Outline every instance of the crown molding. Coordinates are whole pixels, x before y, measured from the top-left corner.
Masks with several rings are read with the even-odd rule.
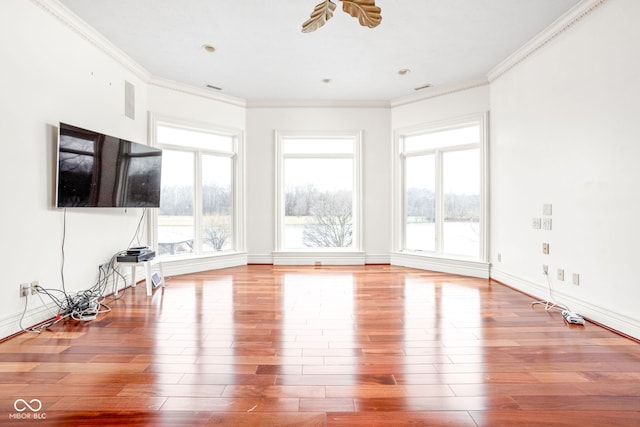
[[[388,101],[373,101],[305,100],[293,101],[247,100],[222,94],[212,93],[210,89],[195,87],[154,76],[139,64],[57,0],[29,0],[34,4],[79,35],[132,73],[144,82],[155,86],[247,108],[379,108],[388,109],[483,86],[496,80],[583,19],[609,0],[583,0],[555,21],[551,25],[520,48],[495,67],[484,76],[447,86],[427,88],[418,93]]]
[[[96,30],[81,19],[61,3],[57,0],[30,0],[37,6],[93,45],[101,51],[145,82],[149,81],[151,75],[148,71],[118,48]]]
[[[287,101],[269,100],[251,100],[247,102],[247,108],[376,108],[387,109],[391,106],[389,101],[384,101],[330,100],[291,100]]]
[[[582,0],[535,37],[525,44],[487,73],[488,82],[493,82],[535,53],[563,33],[571,28],[599,7],[609,0]]]
[[[420,91],[418,93],[392,100],[390,104],[393,108],[429,99],[447,95],[472,89],[488,85],[490,83],[485,76],[483,76],[461,82],[448,85],[431,87]]]
[[[146,82],[151,86],[154,86],[179,92],[225,103],[240,107],[246,107],[246,102],[244,99],[213,92],[213,89],[189,85],[174,81],[153,76]]]
[[[117,47],[96,30],[85,22],[65,6],[57,0],[30,0],[36,5],[114,60],[141,79],[144,83],[188,94],[202,97],[238,106],[245,107],[245,100],[219,94],[214,94],[208,89],[191,86],[154,76],[138,63]]]

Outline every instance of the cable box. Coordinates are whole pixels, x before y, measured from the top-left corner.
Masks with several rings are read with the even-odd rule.
[[[145,249],[135,253],[131,253],[128,251],[120,253],[116,258],[117,262],[127,263],[134,263],[147,261],[152,260],[155,256],[155,252],[149,249]]]
[[[126,254],[129,255],[133,255],[142,253],[149,250],[148,247],[144,246],[140,246],[142,247],[132,247],[126,250]]]

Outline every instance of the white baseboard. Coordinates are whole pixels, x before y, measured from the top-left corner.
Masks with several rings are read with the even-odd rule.
[[[367,254],[365,257],[365,263],[368,264],[389,264],[391,263],[391,259],[390,255],[387,253],[385,254]]]
[[[248,257],[248,264],[273,264],[273,257],[271,253],[267,253],[269,254],[249,254]]]
[[[42,323],[56,316],[52,313],[57,313],[57,307],[53,302],[45,306],[37,297],[31,296],[29,297],[30,303],[23,317],[23,311],[13,315],[6,317],[0,319],[0,338],[5,338],[21,332],[20,320],[22,317],[22,327],[27,328]]]
[[[439,258],[407,253],[396,252],[391,254],[391,264],[394,265],[420,269],[461,275],[480,278],[489,278],[490,272],[490,264],[485,262],[459,260]]]
[[[273,265],[365,265],[365,252],[273,252]]]
[[[587,319],[636,339],[640,339],[640,319],[622,315],[615,312],[614,310],[591,303],[580,299],[559,290],[553,290],[553,302],[566,306],[572,311],[581,315]],[[512,288],[532,296],[535,300],[546,300],[551,298],[548,287],[544,285],[532,282],[518,277],[494,268],[491,271],[491,278]]]
[[[248,255],[248,264],[274,264],[274,256],[271,254],[254,254],[252,255]],[[390,264],[390,254],[365,254],[365,264]],[[360,261],[358,258],[358,266]]]

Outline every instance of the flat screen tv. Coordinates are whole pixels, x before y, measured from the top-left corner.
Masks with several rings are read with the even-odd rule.
[[[60,123],[58,138],[57,163],[56,206],[60,208],[73,207],[129,207],[142,208],[159,207],[160,203],[162,151],[157,148],[62,123]]]

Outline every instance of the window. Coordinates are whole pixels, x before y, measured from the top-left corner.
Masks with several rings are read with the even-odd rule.
[[[218,252],[239,250],[238,237],[240,187],[237,182],[240,175],[238,168],[239,134],[214,131],[205,129],[158,122],[155,128],[157,145],[163,149],[163,155],[160,208],[157,213],[156,222],[156,239],[159,255],[169,256],[184,255],[210,255]]]
[[[484,159],[484,119],[474,119],[432,128],[426,128],[398,135],[396,143],[399,154],[398,161],[400,176],[399,196],[395,199],[400,204],[398,217],[402,223],[397,228],[399,250],[444,257],[483,260],[485,256],[485,230]]]
[[[360,145],[360,133],[345,135],[292,135],[277,133],[277,166],[278,172],[277,201],[277,249],[290,251],[313,250],[325,251],[330,250],[359,250],[360,246],[360,169],[359,165]]]

